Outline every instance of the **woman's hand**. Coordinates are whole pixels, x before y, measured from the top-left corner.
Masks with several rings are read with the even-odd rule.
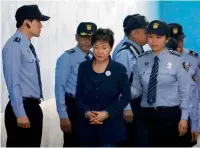
[[[92,124],[103,124],[103,122],[99,122],[99,121],[93,119],[96,117],[96,114],[92,113],[94,112],[88,111],[85,113],[85,117],[89,119],[91,125]]]
[[[102,122],[109,117],[109,114],[105,111],[92,111],[92,113],[93,113],[97,116],[90,120],[90,122],[96,121],[101,122]]]

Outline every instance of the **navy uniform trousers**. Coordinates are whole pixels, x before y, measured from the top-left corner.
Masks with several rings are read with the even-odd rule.
[[[25,99],[23,102],[25,111],[29,119],[30,123],[30,128],[22,128],[18,127],[17,123],[17,119],[13,111],[10,101],[9,102],[6,107],[5,114],[5,125],[7,133],[7,141],[6,146],[9,147],[40,147],[42,135],[43,115],[40,105],[40,100],[38,100],[31,98],[25,98]]]
[[[69,133],[67,132],[63,132],[64,134],[64,143],[63,147],[77,147],[82,146],[78,143],[76,133],[76,124],[77,112],[77,108],[75,99],[72,94],[70,94],[66,93],[65,96],[65,101],[67,109],[67,111],[69,118],[71,122],[71,131],[73,132]]]
[[[133,117],[133,121],[130,123],[128,123],[125,121],[127,132],[127,137],[128,137],[126,141],[121,142],[118,146],[123,147],[133,147],[137,146],[136,143],[137,131],[136,133],[137,127],[136,123],[138,119],[138,112],[140,108],[140,106],[141,98],[137,98],[130,101],[131,108],[133,112],[134,116]]]
[[[145,147],[150,146],[155,147],[159,146],[160,147],[175,147],[180,146],[180,139],[179,135],[178,126],[180,120],[181,114],[180,108],[177,106],[173,107],[167,107],[149,108],[145,108],[141,107],[138,113],[138,120],[136,121],[137,127],[137,129],[136,146],[141,147]]]

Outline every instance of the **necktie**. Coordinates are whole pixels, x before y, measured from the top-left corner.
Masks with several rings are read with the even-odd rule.
[[[151,105],[154,103],[155,103],[156,99],[156,91],[157,79],[158,69],[159,67],[158,62],[159,58],[156,56],[155,55],[154,62],[151,73],[149,83],[148,89],[147,100],[148,104]]]
[[[92,60],[91,59],[89,55],[89,53],[85,55],[85,57],[86,61]]]
[[[43,98],[42,86],[41,77],[40,68],[37,58],[36,52],[34,47],[31,43],[30,46],[29,46],[33,54],[36,59],[36,68],[38,76],[38,80],[41,94],[41,98]]]

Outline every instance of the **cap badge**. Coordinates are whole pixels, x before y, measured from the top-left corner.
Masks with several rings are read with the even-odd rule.
[[[159,25],[158,23],[154,23],[153,26],[154,29],[157,29]]]
[[[92,25],[88,24],[86,25],[87,29],[87,30],[91,30],[92,29]]]
[[[178,28],[173,28],[173,34],[177,34],[178,32]]]

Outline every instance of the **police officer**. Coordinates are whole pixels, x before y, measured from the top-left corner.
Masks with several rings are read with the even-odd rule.
[[[187,122],[189,114],[190,106],[190,102],[191,102],[189,97],[191,84],[190,78],[187,72],[183,66],[183,61],[179,54],[175,51],[166,49],[165,46],[169,36],[169,30],[168,26],[165,22],[157,20],[153,20],[149,25],[147,30],[148,34],[148,42],[152,50],[146,52],[139,57],[137,65],[140,77],[141,84],[143,89],[142,95],[141,106],[139,113],[139,122],[143,129],[141,132],[143,135],[138,136],[136,140],[140,140],[141,146],[179,146],[179,135],[184,135],[187,130]],[[135,79],[133,79],[133,83],[135,83]],[[148,139],[143,138],[148,136]]]
[[[141,14],[132,14],[134,15],[130,15],[126,16],[123,22],[124,35],[123,39],[119,42],[113,51],[112,56],[113,59],[115,59],[116,54],[121,48],[124,43],[124,42],[128,41],[128,37],[126,32],[126,28],[128,24],[128,23],[131,19],[131,18],[135,16],[139,16]]]
[[[79,146],[75,140],[76,139],[75,132],[75,127],[76,109],[76,105],[74,97],[75,96],[77,79],[78,69],[80,63],[86,60],[90,60],[92,56],[92,52],[90,50],[92,46],[91,45],[91,36],[97,29],[97,25],[91,22],[81,22],[78,27],[77,29],[76,36],[76,40],[79,44],[77,46],[71,49],[66,51],[58,58],[56,67],[55,84],[55,90],[57,109],[60,119],[60,125],[61,129],[64,133],[64,147],[69,146]]]
[[[144,16],[137,14],[130,17],[124,29],[126,35],[128,39],[124,42],[122,46],[119,51],[116,47],[115,51],[117,51],[114,56],[113,54],[113,60],[114,60],[121,63],[126,67],[129,79],[130,84],[132,83],[132,79],[135,74],[134,66],[139,55],[144,52],[142,46],[146,44],[147,38],[146,34],[146,30],[148,23],[147,19]],[[136,119],[136,111],[139,106],[141,98],[140,97],[140,93],[139,91],[135,92],[133,88],[132,90],[131,88],[132,98],[136,98],[130,101],[132,111],[131,109],[127,110],[127,108],[124,112],[124,117],[127,123],[126,123],[128,135],[128,141],[124,144],[127,146],[134,146],[135,141],[134,140],[136,135],[134,132],[136,128],[134,124],[135,124],[135,121],[132,124],[133,116],[133,112],[134,114],[134,120],[137,120]]]
[[[190,75],[192,79],[191,95],[192,103],[192,108],[190,112],[190,121],[188,131],[181,139],[182,146],[186,147],[187,146],[191,147],[195,145],[196,145],[197,141],[198,133],[197,134],[198,128],[198,118],[199,120],[198,109],[199,100],[198,91],[198,84],[200,84],[200,79],[199,81],[200,75],[200,70],[198,66],[199,65],[199,61],[198,59],[199,55],[195,51],[184,49],[184,41],[185,35],[183,32],[182,26],[180,24],[174,23],[170,23],[169,25],[168,23],[170,30],[170,37],[176,39],[178,44],[177,50],[176,51],[180,53],[180,56],[184,58],[184,65]]]
[[[39,147],[41,142],[43,117],[42,111],[39,105],[40,104],[40,100],[43,96],[42,91],[42,87],[40,73],[39,60],[35,50],[31,42],[31,37],[39,37],[41,30],[42,26],[41,21],[47,21],[50,17],[42,15],[37,5],[25,5],[17,9],[15,16],[17,23],[16,25],[17,29],[16,33],[8,40],[3,49],[2,57],[3,59],[3,70],[6,83],[8,89],[9,97],[9,102],[6,107],[5,114],[5,125],[7,133],[7,141],[6,146],[9,147]]]

